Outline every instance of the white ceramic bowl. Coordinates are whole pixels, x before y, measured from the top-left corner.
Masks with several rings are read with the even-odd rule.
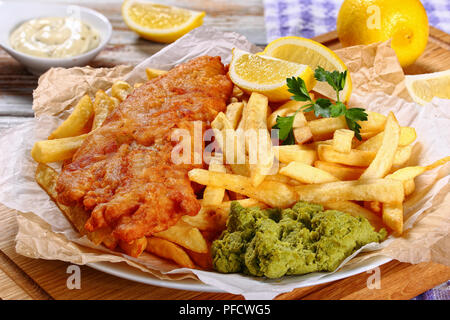
[[[0,46],[14,58],[25,66],[31,72],[35,74],[40,74],[53,67],[66,67],[81,66],[85,65],[99,53],[103,49],[110,39],[112,32],[112,26],[105,16],[91,9],[74,5],[67,5],[37,2],[8,2],[0,1]],[[90,51],[80,55],[68,58],[61,58],[53,59],[36,57],[16,51],[11,47],[9,39],[11,32],[24,22],[30,19],[48,17],[66,17],[73,16],[88,24],[97,30],[101,38],[98,46]]]

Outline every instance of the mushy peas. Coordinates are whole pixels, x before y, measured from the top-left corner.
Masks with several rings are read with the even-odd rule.
[[[213,242],[211,249],[214,269],[223,273],[230,273],[241,272],[256,276],[265,276],[269,278],[277,278],[286,275],[299,275],[312,272],[335,270],[344,259],[361,247],[372,242],[379,242],[385,239],[387,232],[383,228],[377,233],[367,219],[334,210],[324,210],[321,205],[302,202],[298,202],[290,209],[274,209],[244,208],[237,202],[232,202],[227,228],[218,240]]]

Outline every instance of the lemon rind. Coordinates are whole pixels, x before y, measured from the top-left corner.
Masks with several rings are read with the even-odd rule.
[[[243,79],[236,73],[234,64],[230,63],[229,75],[233,83],[239,87],[247,93],[256,92],[267,95],[273,102],[290,100],[289,99],[291,95],[287,90],[287,86],[284,78],[282,81],[267,85],[263,84],[259,84]],[[281,61],[285,63],[294,65],[299,70],[290,76],[297,77],[301,76],[305,81],[308,87],[310,83],[313,87],[315,83],[314,73],[309,66],[286,61],[272,57],[260,55],[262,57],[266,59]],[[237,59],[245,54],[251,54],[251,53],[234,48],[232,51],[232,61]],[[307,87],[308,91],[313,88]]]
[[[446,70],[432,73],[425,74],[411,75],[406,75],[405,78],[405,85],[409,94],[413,100],[415,102],[421,105],[425,105],[426,104],[431,102],[427,101],[416,95],[414,89],[413,90],[413,85],[415,82],[423,80],[436,79],[446,76],[450,76],[450,69]]]
[[[342,72],[349,69],[344,63],[337,55],[337,54],[327,47],[320,43],[316,41],[309,39],[300,37],[292,36],[287,36],[275,40],[268,44],[262,53],[262,55],[270,56],[274,49],[286,44],[298,44],[300,39],[301,44],[310,49],[321,48],[320,53],[336,67],[338,68],[338,71]],[[346,84],[344,91],[346,91],[346,95],[343,99],[344,102],[347,102],[350,98],[352,90],[352,82],[351,77],[349,72],[348,72]],[[338,64],[333,63],[335,60]]]
[[[250,90],[255,88],[258,90],[262,90],[266,91],[273,90],[278,88],[284,84],[285,80],[268,85],[259,85],[249,81],[243,79],[235,72],[235,68],[233,64],[230,64],[230,77],[232,76],[235,80],[239,80],[239,85],[242,85],[246,89]],[[243,55],[252,53],[237,49],[233,49],[233,60],[237,59]],[[291,76],[298,76],[306,71],[308,66],[294,63],[285,61],[289,64],[300,66],[299,71]],[[283,61],[283,60],[272,57],[265,56],[261,55],[263,57],[267,59],[274,60]],[[233,76],[236,75],[236,77]]]
[[[156,29],[145,27],[136,23],[136,22],[129,18],[127,11],[130,6],[134,3],[143,3],[142,1],[130,0],[126,0],[122,5],[121,9],[123,18],[128,27],[142,36],[146,38],[155,39],[162,41],[164,40],[164,37],[173,38],[173,37],[178,38],[180,34],[186,33],[202,24],[205,12],[201,11],[196,11],[192,10],[184,9],[191,14],[190,18],[186,22],[175,27],[164,29]],[[167,42],[174,40],[169,38]]]

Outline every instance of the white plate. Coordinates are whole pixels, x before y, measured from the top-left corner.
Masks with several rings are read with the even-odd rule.
[[[195,279],[173,280],[162,280],[154,277],[149,274],[136,269],[124,263],[117,263],[101,262],[88,264],[91,267],[95,269],[118,277],[137,282],[167,288],[191,291],[208,292],[225,292],[225,291],[209,285]],[[297,288],[301,288],[306,286],[317,285],[346,278],[370,270],[386,263],[392,260],[391,258],[378,256],[371,258],[350,267],[344,267],[339,271],[323,277],[317,281],[312,283],[310,282],[303,284],[300,282]],[[297,277],[301,280],[301,276]]]

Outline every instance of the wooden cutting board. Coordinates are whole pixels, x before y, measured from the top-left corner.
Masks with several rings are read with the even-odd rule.
[[[5,299],[186,299],[242,299],[242,296],[220,293],[204,293],[169,289],[142,284],[118,278],[95,270],[85,266],[81,266],[81,289],[69,290],[66,285],[68,275],[66,271],[69,264],[59,261],[35,260],[18,255],[15,251],[14,237],[17,232],[17,225],[15,219],[15,211],[0,205],[0,298]],[[367,289],[367,279],[372,274],[364,273],[341,280],[321,285],[298,289],[288,293],[280,295],[276,299],[410,299],[450,279],[450,268],[439,264],[431,263],[423,263],[415,265],[393,261],[381,266],[381,289]],[[405,70],[407,74],[416,74],[440,71],[450,69],[450,35],[431,27],[429,43],[425,52],[417,62]],[[315,38],[319,41],[333,49],[338,49],[340,45],[335,31]],[[18,71],[11,69],[11,74]]]

